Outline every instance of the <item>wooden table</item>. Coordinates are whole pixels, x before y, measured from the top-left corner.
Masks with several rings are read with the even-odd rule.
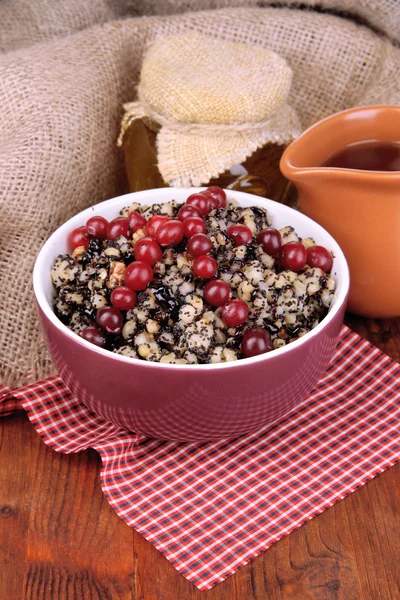
[[[74,455],[60,455],[46,448],[23,413],[0,420],[0,600],[193,600],[197,599],[216,600],[320,600],[400,599],[400,521],[399,517],[400,465],[395,466],[285,538],[224,582],[208,592],[201,592],[176,572],[163,556],[138,534],[126,526],[109,507],[101,491],[98,478],[101,460],[94,450]],[[348,316],[347,324],[395,359],[400,361],[400,321],[368,321]]]

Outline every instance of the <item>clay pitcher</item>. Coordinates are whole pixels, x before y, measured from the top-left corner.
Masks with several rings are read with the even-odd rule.
[[[300,211],[317,221],[333,235],[345,253],[350,268],[351,282],[348,310],[365,317],[384,318],[400,316],[400,171],[373,171],[321,166],[335,153],[356,142],[365,141],[400,142],[400,106],[366,106],[343,111],[327,118],[310,127],[285,150],[280,163],[281,172],[297,187]]]

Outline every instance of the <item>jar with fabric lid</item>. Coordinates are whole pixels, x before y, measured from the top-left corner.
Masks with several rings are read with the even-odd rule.
[[[287,102],[292,79],[292,71],[284,59],[264,47],[223,41],[192,33],[156,39],[148,49],[142,65],[137,101],[126,104],[118,144],[122,146],[130,191],[169,186],[183,187],[213,185],[252,193],[280,201],[284,200],[289,185],[279,170],[280,158],[287,144],[300,134],[301,128],[296,112]]]

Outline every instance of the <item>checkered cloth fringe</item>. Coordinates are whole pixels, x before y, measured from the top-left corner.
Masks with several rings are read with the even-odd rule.
[[[16,390],[5,390],[0,397],[0,416],[24,407],[30,420],[45,443],[54,450],[66,453],[78,452],[89,447],[95,448],[102,457],[101,485],[106,498],[120,517],[153,544],[177,570],[199,588],[205,590],[222,581],[278,540],[341,499],[396,462],[400,454],[400,365],[344,326],[335,356],[325,376],[307,399],[278,422],[236,439],[199,443],[166,442],[128,432],[96,416],[74,398],[59,378],[53,378]]]

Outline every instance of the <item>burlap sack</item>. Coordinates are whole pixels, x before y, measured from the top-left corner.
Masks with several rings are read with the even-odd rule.
[[[56,0],[10,0],[0,6],[0,51],[8,51],[25,47],[70,34],[96,24],[129,16],[152,15],[169,15],[177,13],[232,7],[264,7],[272,4],[273,6],[308,7],[328,11],[338,15],[343,14],[346,18],[360,21],[376,31],[381,32],[396,42],[400,42],[400,0],[225,0]]]
[[[234,41],[268,46],[287,60],[293,71],[293,81],[289,102],[298,112],[304,127],[326,115],[349,106],[379,102],[400,104],[400,52],[387,40],[378,37],[366,28],[333,16],[285,9],[267,8],[263,9],[230,9],[177,16],[133,19],[99,25],[67,37],[29,48],[3,54],[0,59],[0,314],[1,382],[15,384],[49,374],[52,367],[39,332],[32,295],[31,274],[35,257],[42,243],[57,226],[81,209],[125,190],[121,157],[116,145],[123,104],[133,98],[143,53],[147,44],[158,36],[193,31]]]
[[[155,15],[164,15],[187,11],[204,10],[229,6],[258,7],[271,5],[284,7],[288,6],[296,8],[303,7],[309,7],[332,12],[334,14],[343,14],[348,18],[363,22],[375,30],[383,33],[395,41],[400,41],[400,0],[261,0],[139,0],[135,0],[134,5],[138,14]]]

